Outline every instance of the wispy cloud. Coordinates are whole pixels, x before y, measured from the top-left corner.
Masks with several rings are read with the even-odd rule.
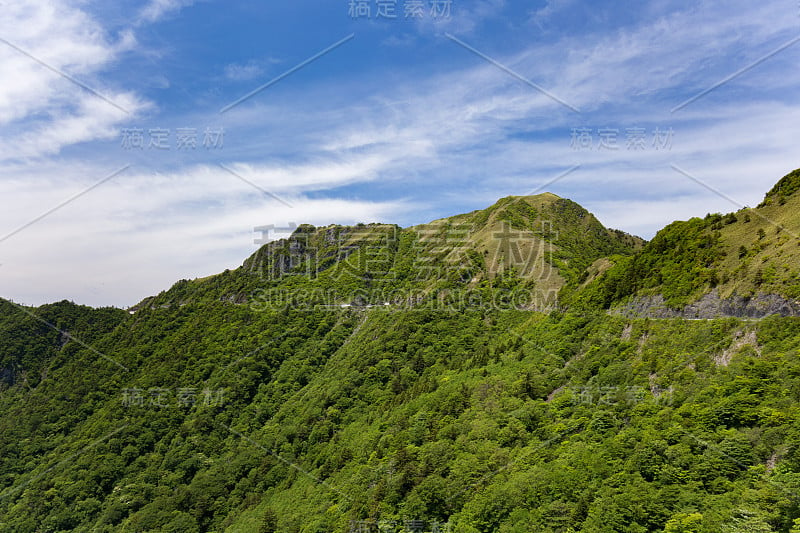
[[[224,71],[224,75],[228,80],[235,81],[251,81],[264,75],[270,67],[281,63],[280,59],[269,57],[264,59],[254,59],[241,63],[232,63],[225,66]]]
[[[419,30],[424,33],[442,34],[446,32],[456,33],[462,35],[468,35],[473,33],[484,23],[493,19],[499,15],[506,4],[506,0],[457,1],[451,2],[445,13],[441,13],[437,16],[428,16],[420,18],[418,25]],[[437,2],[442,6],[446,6],[448,2]]]
[[[235,81],[248,81],[261,76],[264,72],[264,67],[253,61],[242,64],[230,64],[225,67],[224,74],[226,78]]]
[[[142,8],[139,16],[141,21],[148,22],[154,22],[171,13],[178,11],[183,8],[194,4],[196,0],[152,0]]]
[[[5,141],[0,148],[0,161],[15,158],[29,158],[58,153],[63,147],[77,143],[108,138],[119,123],[146,108],[148,103],[130,91],[107,86],[98,74],[122,52],[132,46],[134,41],[130,33],[126,32],[116,41],[109,39],[98,22],[85,12],[60,1],[43,3],[22,1],[5,6],[0,25],[0,76],[4,81],[0,88],[0,135]]]

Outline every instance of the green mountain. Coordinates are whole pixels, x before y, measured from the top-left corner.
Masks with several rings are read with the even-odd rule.
[[[489,208],[410,228],[379,224],[296,228],[291,237],[264,245],[239,268],[208,278],[181,282],[129,310],[93,309],[64,302],[32,309],[0,300],[0,531],[331,532],[371,531],[536,532],[799,532],[800,526],[800,322],[790,306],[755,308],[753,302],[792,302],[799,285],[789,274],[797,270],[797,175],[784,177],[758,208],[671,224],[649,242],[606,228],[576,203],[550,195],[504,198]],[[689,321],[687,309],[713,309],[729,316]]]
[[[606,229],[594,216],[574,202],[548,193],[535,196],[504,198],[489,208],[404,229],[394,225],[364,224],[352,227],[300,225],[290,237],[266,244],[237,269],[199,280],[179,282],[168,291],[137,305],[134,309],[216,300],[276,307],[290,303],[307,307],[389,304],[408,307],[466,304],[462,300],[515,302],[513,306],[534,309],[552,308],[557,304],[559,291],[568,284],[576,284],[583,272],[598,259],[614,254],[629,255],[642,246],[643,240],[620,231]]]
[[[632,315],[671,316],[677,315],[706,318],[721,316],[761,317],[771,314],[800,315],[800,171],[794,171],[779,181],[758,207],[742,209],[734,213],[709,215],[671,224],[662,230],[635,255],[602,260],[605,267],[575,297],[575,304],[613,308]]]

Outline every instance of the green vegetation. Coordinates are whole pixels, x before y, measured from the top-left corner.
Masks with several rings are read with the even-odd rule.
[[[771,316],[758,320],[727,318],[704,320],[624,318],[605,311],[638,296],[662,295],[670,306],[686,305],[712,290],[730,294],[758,290],[784,295],[798,294],[797,197],[789,184],[778,189],[786,200],[728,215],[713,215],[668,225],[650,243],[606,228],[578,205],[551,195],[506,198],[487,209],[408,229],[387,225],[299,227],[291,238],[265,245],[240,268],[200,280],[185,280],[136,306],[134,314],[116,309],[93,309],[63,302],[34,309],[0,300],[0,532],[347,532],[352,531],[555,532],[800,532],[800,318]],[[517,296],[560,290],[559,305],[539,306]]]
[[[35,389],[14,385],[2,394],[0,522],[7,531],[348,531],[353,521],[414,519],[453,524],[457,531],[618,531],[744,531],[788,531],[800,516],[796,492],[800,487],[800,427],[796,426],[800,397],[800,319],[774,317],[754,324],[739,321],[625,320],[604,315],[546,315],[525,311],[398,311],[385,308],[270,312],[222,302],[196,307],[144,310],[119,322],[95,344],[127,370],[70,341],[47,358],[47,376]],[[196,388],[196,402],[179,402],[178,389]],[[202,400],[204,390],[225,391],[211,403]],[[30,327],[33,321],[10,312],[4,316]],[[141,402],[130,402],[131,389],[145,394]],[[153,389],[167,389],[170,395],[154,400]]]
[[[694,218],[688,221],[672,223],[657,233],[654,238],[631,256],[611,258],[614,265],[592,281],[590,286],[577,291],[575,286],[566,287],[563,298],[575,305],[608,308],[634,296],[661,294],[668,306],[679,309],[714,289],[722,297],[752,297],[761,294],[773,294],[789,299],[800,299],[800,193],[800,169],[784,177],[767,195],[764,202],[755,209],[745,208],[736,213],[707,215],[704,219]]]
[[[784,205],[788,198],[796,194],[800,189],[800,168],[790,173],[781,179],[767,194],[764,200],[758,207],[763,207],[775,204]]]
[[[725,253],[720,243],[719,232],[709,229],[722,217],[710,216],[705,219],[694,218],[686,222],[676,222],[663,229],[634,256],[626,258],[617,258],[615,265],[605,273],[601,281],[581,294],[582,298],[606,308],[615,302],[640,292],[657,292],[663,295],[668,305],[675,307],[687,304],[705,289],[716,287],[719,283],[719,276],[716,269],[716,263]]]

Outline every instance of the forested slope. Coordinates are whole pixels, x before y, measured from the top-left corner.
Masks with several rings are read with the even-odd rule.
[[[204,280],[184,281],[128,310],[88,308],[64,302],[33,309],[0,300],[0,532],[122,531],[337,532],[361,531],[550,532],[800,532],[800,318],[775,314],[759,318],[661,319],[618,312],[637,298],[660,296],[676,309],[706,295],[764,290],[789,299],[797,289],[793,236],[797,201],[792,174],[780,182],[759,208],[731,216],[715,215],[670,225],[649,242],[607,229],[578,205],[551,195],[505,198],[490,208],[411,229],[379,224],[348,228],[301,226],[291,238],[267,244],[241,267]],[[538,291],[559,296],[545,307],[518,296]],[[745,246],[741,267],[725,266],[738,246]],[[784,229],[760,238],[767,217]],[[763,276],[781,260],[789,266],[773,279]],[[754,276],[756,263],[763,270],[760,286]]]

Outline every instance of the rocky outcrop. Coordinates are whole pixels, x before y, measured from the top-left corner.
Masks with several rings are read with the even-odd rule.
[[[626,303],[611,309],[609,313],[628,317],[673,318],[704,319],[726,317],[749,318],[761,318],[772,315],[789,316],[800,316],[800,302],[774,294],[759,294],[751,297],[735,296],[722,299],[715,289],[693,303],[678,309],[667,306],[662,295],[644,296],[638,296]]]
[[[735,332],[731,345],[721,353],[713,357],[714,361],[717,366],[728,366],[733,356],[746,346],[752,347],[758,355],[761,355],[761,347],[758,342],[756,330],[740,331]]]

